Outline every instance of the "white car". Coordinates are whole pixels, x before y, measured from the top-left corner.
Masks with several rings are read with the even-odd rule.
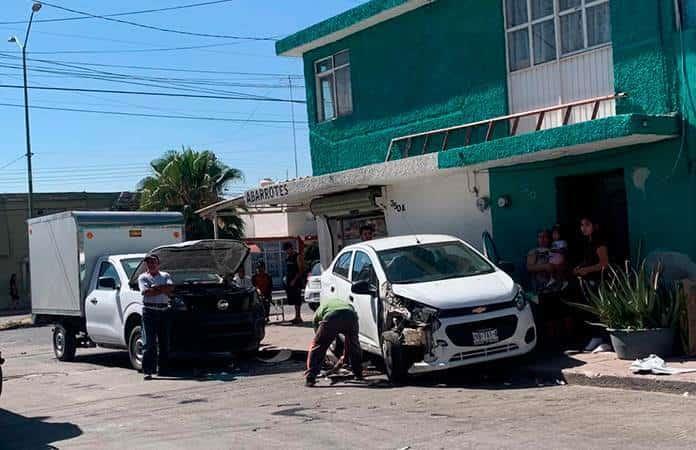
[[[338,297],[351,301],[359,317],[359,339],[363,351],[383,357],[388,377],[395,382],[404,381],[408,375],[441,370],[525,354],[536,346],[536,331],[531,309],[520,287],[506,274],[470,245],[454,237],[441,235],[414,235],[373,240],[346,247],[337,256],[321,277],[321,298]]]
[[[321,281],[322,268],[320,263],[316,263],[312,268],[308,275],[306,285],[304,291],[304,299],[312,311],[316,311],[318,308],[320,303]]]

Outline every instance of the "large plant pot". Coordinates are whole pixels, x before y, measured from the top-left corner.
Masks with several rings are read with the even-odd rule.
[[[630,360],[645,358],[653,354],[657,355],[663,358],[671,356],[673,352],[675,336],[674,330],[670,328],[659,328],[661,329],[639,330],[624,330],[608,329],[610,336],[612,345],[619,359]]]

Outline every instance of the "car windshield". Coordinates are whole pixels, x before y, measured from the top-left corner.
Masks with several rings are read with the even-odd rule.
[[[392,283],[398,284],[419,283],[474,276],[493,272],[495,268],[468,247],[459,242],[446,242],[441,243],[422,245],[392,249],[378,252],[378,256],[388,280]]]
[[[121,264],[129,280],[133,275],[142,261],[142,258],[135,258],[133,259],[129,259],[121,260]]]

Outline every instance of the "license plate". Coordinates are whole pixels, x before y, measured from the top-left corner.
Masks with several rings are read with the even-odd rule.
[[[472,332],[473,342],[474,345],[483,345],[495,343],[499,342],[498,329],[485,329]]]

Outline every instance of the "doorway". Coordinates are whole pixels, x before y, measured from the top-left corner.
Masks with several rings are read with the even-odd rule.
[[[569,244],[571,251],[571,258],[575,263],[582,258],[582,237],[579,230],[579,222],[583,216],[588,215],[599,223],[603,237],[607,240],[611,263],[621,264],[630,257],[628,217],[628,209],[624,173],[623,169],[578,176],[556,177],[557,206],[557,220],[564,230],[565,237]]]

